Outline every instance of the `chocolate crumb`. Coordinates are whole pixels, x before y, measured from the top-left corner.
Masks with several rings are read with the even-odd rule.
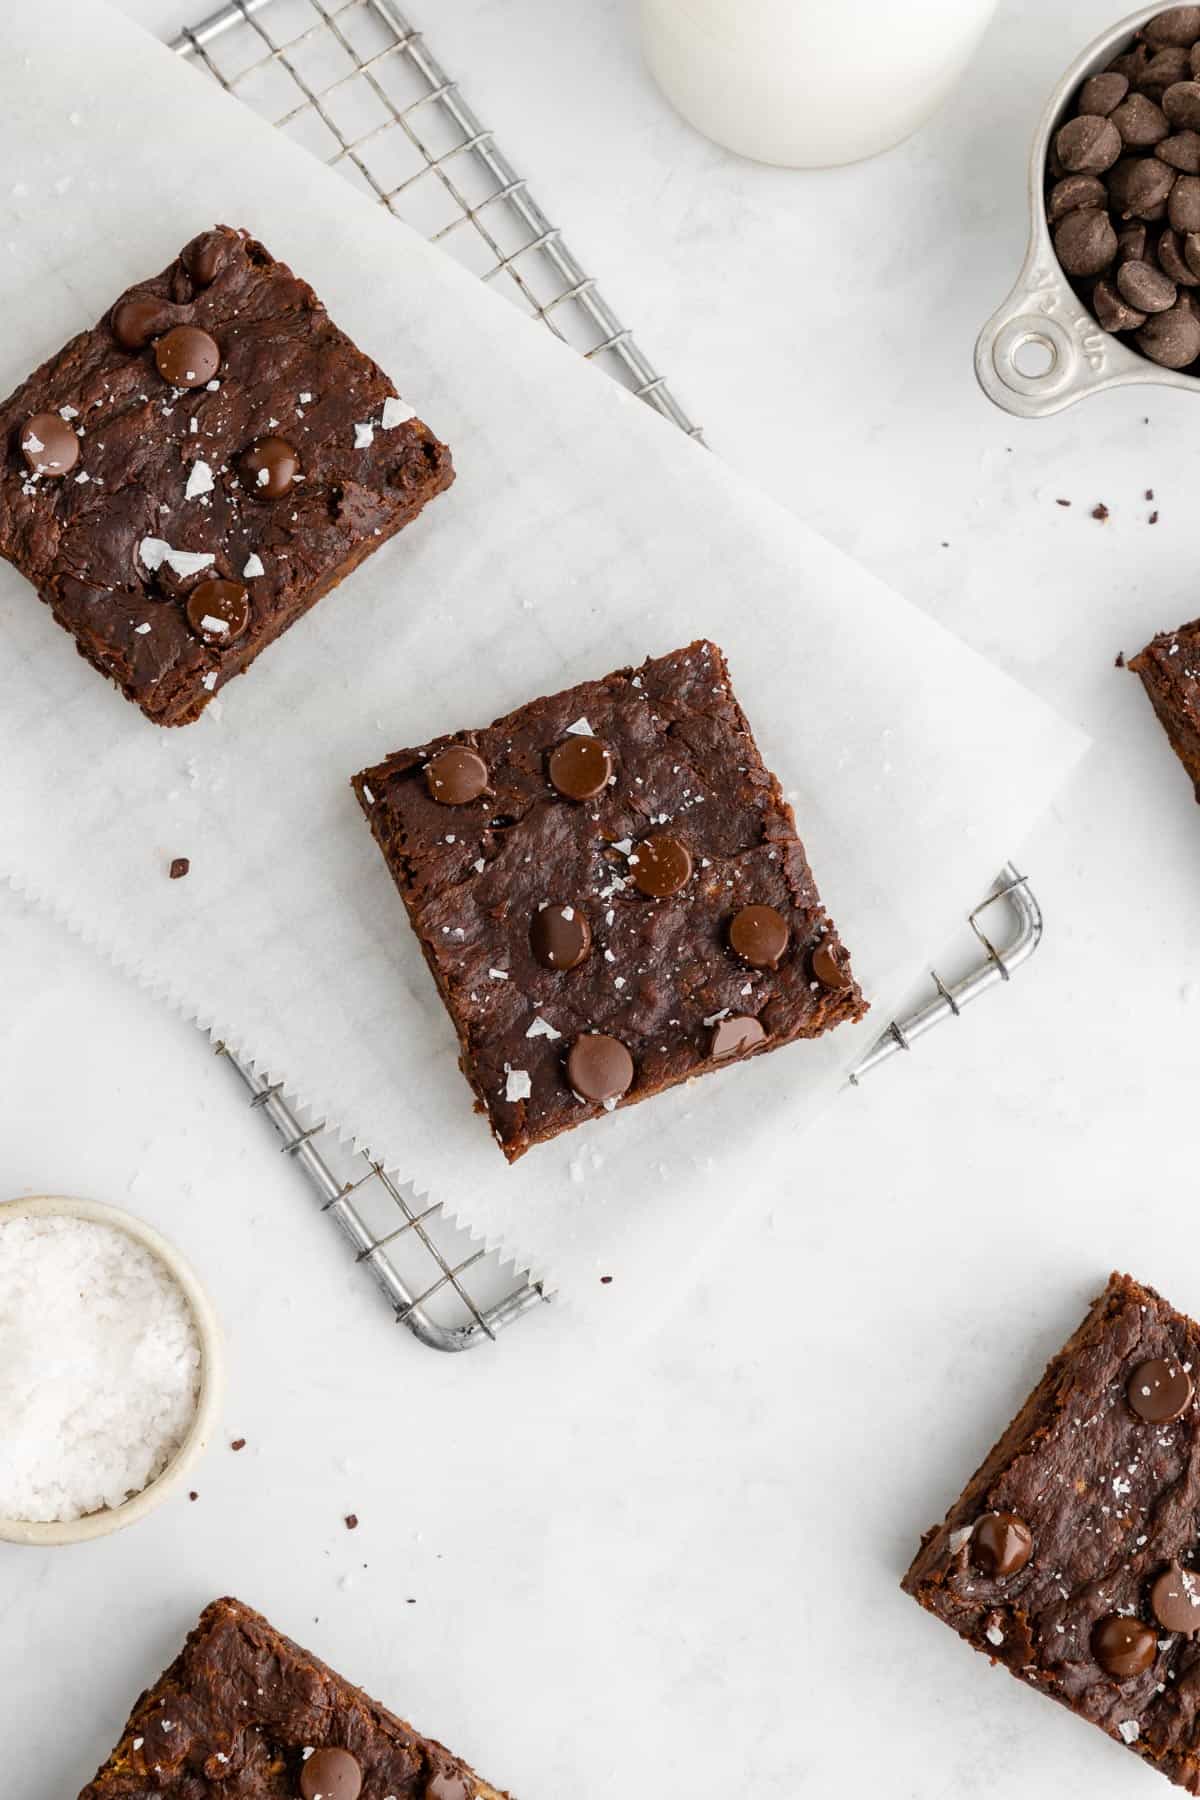
[[[1145,491],[1144,497],[1146,501],[1153,501],[1155,497],[1154,490],[1148,487]]]
[[[601,1284],[606,1285],[611,1283],[614,1278],[610,1275],[605,1275],[600,1277]]]
[[[183,857],[176,857],[171,861],[169,869],[169,879],[175,880],[185,877],[190,871],[190,859]]]
[[[1069,499],[1063,498],[1057,498],[1056,503],[1059,507],[1068,508],[1073,504]]]
[[[1121,669],[1126,666],[1123,652],[1118,652],[1114,661],[1114,667]]]
[[[1102,502],[1096,505],[1091,513],[1091,517],[1100,522],[1106,522],[1110,516],[1108,507]]]
[[[410,1597],[406,1599],[406,1604],[411,1605],[416,1604],[415,1598]]]
[[[188,1494],[189,1501],[193,1502],[198,1499],[198,1495],[197,1491],[193,1490]]]
[[[359,1523],[358,1516],[353,1513],[346,1515],[344,1521],[345,1525],[348,1530],[355,1530]]]
[[[241,1451],[246,1445],[246,1440],[242,1437],[231,1441],[230,1448],[235,1452]]]
[[[1159,513],[1157,509],[1148,516],[1148,523],[1152,525],[1157,524],[1159,520]]]

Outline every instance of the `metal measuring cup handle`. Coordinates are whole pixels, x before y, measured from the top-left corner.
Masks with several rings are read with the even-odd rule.
[[[1030,239],[1024,265],[1011,293],[983,327],[975,347],[975,371],[982,390],[997,406],[1020,417],[1035,418],[1057,412],[1092,393],[1129,384],[1158,385],[1200,391],[1200,378],[1160,367],[1105,331],[1077,296],[1056,257],[1046,217],[1044,196],[1045,170],[1050,141],[1083,80],[1108,66],[1144,23],[1162,10],[1161,4],[1143,7],[1094,40],[1068,69],[1050,97],[1033,141],[1028,176]],[[1019,361],[1023,351],[1031,353],[1023,370]]]

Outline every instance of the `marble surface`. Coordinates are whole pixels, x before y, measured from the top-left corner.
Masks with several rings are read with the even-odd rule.
[[[642,75],[626,11],[612,0],[453,0],[410,9],[706,429],[713,447],[1092,731],[1098,745],[1078,781],[1020,855],[1047,910],[1046,946],[1013,986],[842,1098],[800,1146],[788,1189],[744,1197],[737,1224],[698,1255],[686,1295],[631,1343],[580,1342],[549,1308],[488,1353],[443,1363],[396,1332],[203,1041],[9,901],[0,910],[1,1193],[71,1190],[133,1206],[181,1243],[211,1284],[230,1332],[232,1377],[224,1434],[248,1439],[240,1457],[218,1445],[197,1474],[198,1502],[168,1505],[131,1533],[76,1552],[0,1554],[0,1682],[5,1714],[34,1724],[8,1737],[7,1775],[22,1800],[63,1800],[92,1769],[135,1695],[214,1592],[236,1591],[527,1800],[603,1800],[637,1786],[709,1800],[746,1788],[775,1800],[862,1790],[923,1799],[1158,1792],[1134,1759],[975,1658],[895,1591],[918,1534],[948,1503],[1113,1266],[1128,1268],[1194,1313],[1200,1308],[1200,1257],[1184,1224],[1195,1155],[1187,1134],[1196,1030],[1200,841],[1191,795],[1132,679],[1113,671],[1113,653],[1193,614],[1194,397],[1131,389],[1035,425],[1010,420],[983,401],[970,374],[972,338],[1020,263],[1025,150],[1048,86],[1111,14],[1092,0],[1007,1],[958,95],[919,137],[879,162],[826,174],[794,175],[735,162],[678,123]],[[127,0],[127,8],[165,36],[190,14],[178,0]],[[828,1335],[829,1296],[841,1297],[842,1340]]]

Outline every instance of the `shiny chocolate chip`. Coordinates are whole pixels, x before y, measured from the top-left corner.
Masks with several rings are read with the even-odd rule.
[[[579,802],[593,799],[603,792],[612,773],[611,753],[601,741],[591,736],[576,734],[568,737],[555,747],[548,760],[549,779],[556,790],[566,798]]]
[[[443,804],[456,806],[470,803],[488,792],[488,768],[482,757],[467,745],[451,744],[436,754],[426,766],[424,773],[429,793],[433,799]]]
[[[645,896],[659,899],[673,896],[685,886],[692,873],[692,856],[686,845],[679,839],[667,833],[657,833],[642,839],[628,859],[635,886]]]
[[[786,919],[770,905],[752,905],[740,909],[729,922],[728,938],[731,949],[747,965],[760,969],[777,969],[788,946],[789,928]]]
[[[993,1579],[1006,1578],[1020,1572],[1030,1561],[1033,1551],[1033,1539],[1029,1526],[1017,1514],[998,1510],[982,1515],[974,1527],[970,1548],[970,1560],[981,1573]]]
[[[1164,1630],[1190,1637],[1200,1630],[1200,1584],[1192,1571],[1182,1569],[1175,1561],[1157,1576],[1150,1590],[1150,1606],[1155,1618]]]
[[[202,234],[191,241],[181,253],[181,261],[196,286],[204,288],[212,284],[221,268],[228,245],[228,239],[217,230]]]
[[[209,578],[199,583],[187,596],[186,615],[192,631],[208,645],[222,647],[232,642],[246,631],[251,619],[251,611],[247,589],[240,583],[220,578]]]
[[[541,908],[534,914],[530,931],[531,949],[536,960],[545,967],[560,971],[575,969],[588,957],[592,943],[592,935],[588,919],[578,906],[553,904]]]
[[[471,1790],[465,1778],[457,1774],[441,1772],[436,1772],[431,1777],[425,1788],[423,1800],[471,1800]]]
[[[59,478],[70,472],[78,462],[80,451],[79,439],[69,423],[54,411],[32,415],[21,429],[20,442],[23,455],[30,470],[35,474]]]
[[[1144,1672],[1154,1662],[1157,1649],[1157,1637],[1154,1629],[1137,1619],[1114,1613],[1101,1618],[1092,1629],[1090,1642],[1093,1656],[1102,1669],[1116,1679],[1125,1680]]]
[[[127,350],[134,351],[141,349],[169,328],[173,310],[165,301],[146,295],[133,295],[118,302],[111,316],[111,326],[118,343]]]
[[[634,1078],[634,1063],[629,1051],[618,1039],[602,1033],[584,1033],[572,1043],[567,1060],[567,1075],[571,1089],[583,1100],[598,1104],[618,1101],[628,1090]]]
[[[189,388],[202,386],[215,376],[220,366],[221,354],[218,344],[208,333],[196,327],[181,325],[173,328],[157,340],[154,347],[155,360],[161,377],[174,387]]]
[[[835,947],[829,940],[823,940],[813,952],[812,963],[814,976],[825,987],[833,991],[844,991],[852,985],[852,977],[846,963],[846,952],[839,946]]]
[[[1129,1406],[1141,1419],[1154,1424],[1170,1423],[1181,1417],[1191,1402],[1194,1387],[1189,1375],[1176,1360],[1150,1359],[1139,1364],[1130,1376],[1125,1390]]]
[[[315,1750],[302,1764],[299,1783],[302,1800],[357,1800],[362,1790],[363,1780],[362,1769],[356,1757],[349,1751],[339,1747],[327,1747]]]
[[[767,1034],[758,1019],[749,1015],[734,1015],[716,1022],[712,1028],[710,1044],[710,1056],[715,1059],[721,1059],[747,1052],[765,1040]]]
[[[300,471],[300,458],[294,447],[281,437],[269,435],[258,439],[242,453],[239,465],[243,480],[250,491],[258,497],[271,499],[283,496],[292,488]]]

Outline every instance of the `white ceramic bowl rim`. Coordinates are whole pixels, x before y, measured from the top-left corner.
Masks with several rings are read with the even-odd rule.
[[[194,1320],[201,1347],[200,1383],[195,1413],[181,1444],[164,1470],[144,1489],[117,1507],[106,1508],[73,1521],[45,1522],[0,1518],[0,1542],[49,1547],[92,1540],[135,1523],[173,1493],[204,1450],[219,1411],[224,1373],[220,1331],[211,1302],[192,1269],[176,1249],[151,1226],[125,1210],[102,1203],[59,1196],[41,1196],[0,1203],[0,1225],[17,1217],[68,1217],[104,1224],[121,1231],[155,1254],[182,1291]]]

